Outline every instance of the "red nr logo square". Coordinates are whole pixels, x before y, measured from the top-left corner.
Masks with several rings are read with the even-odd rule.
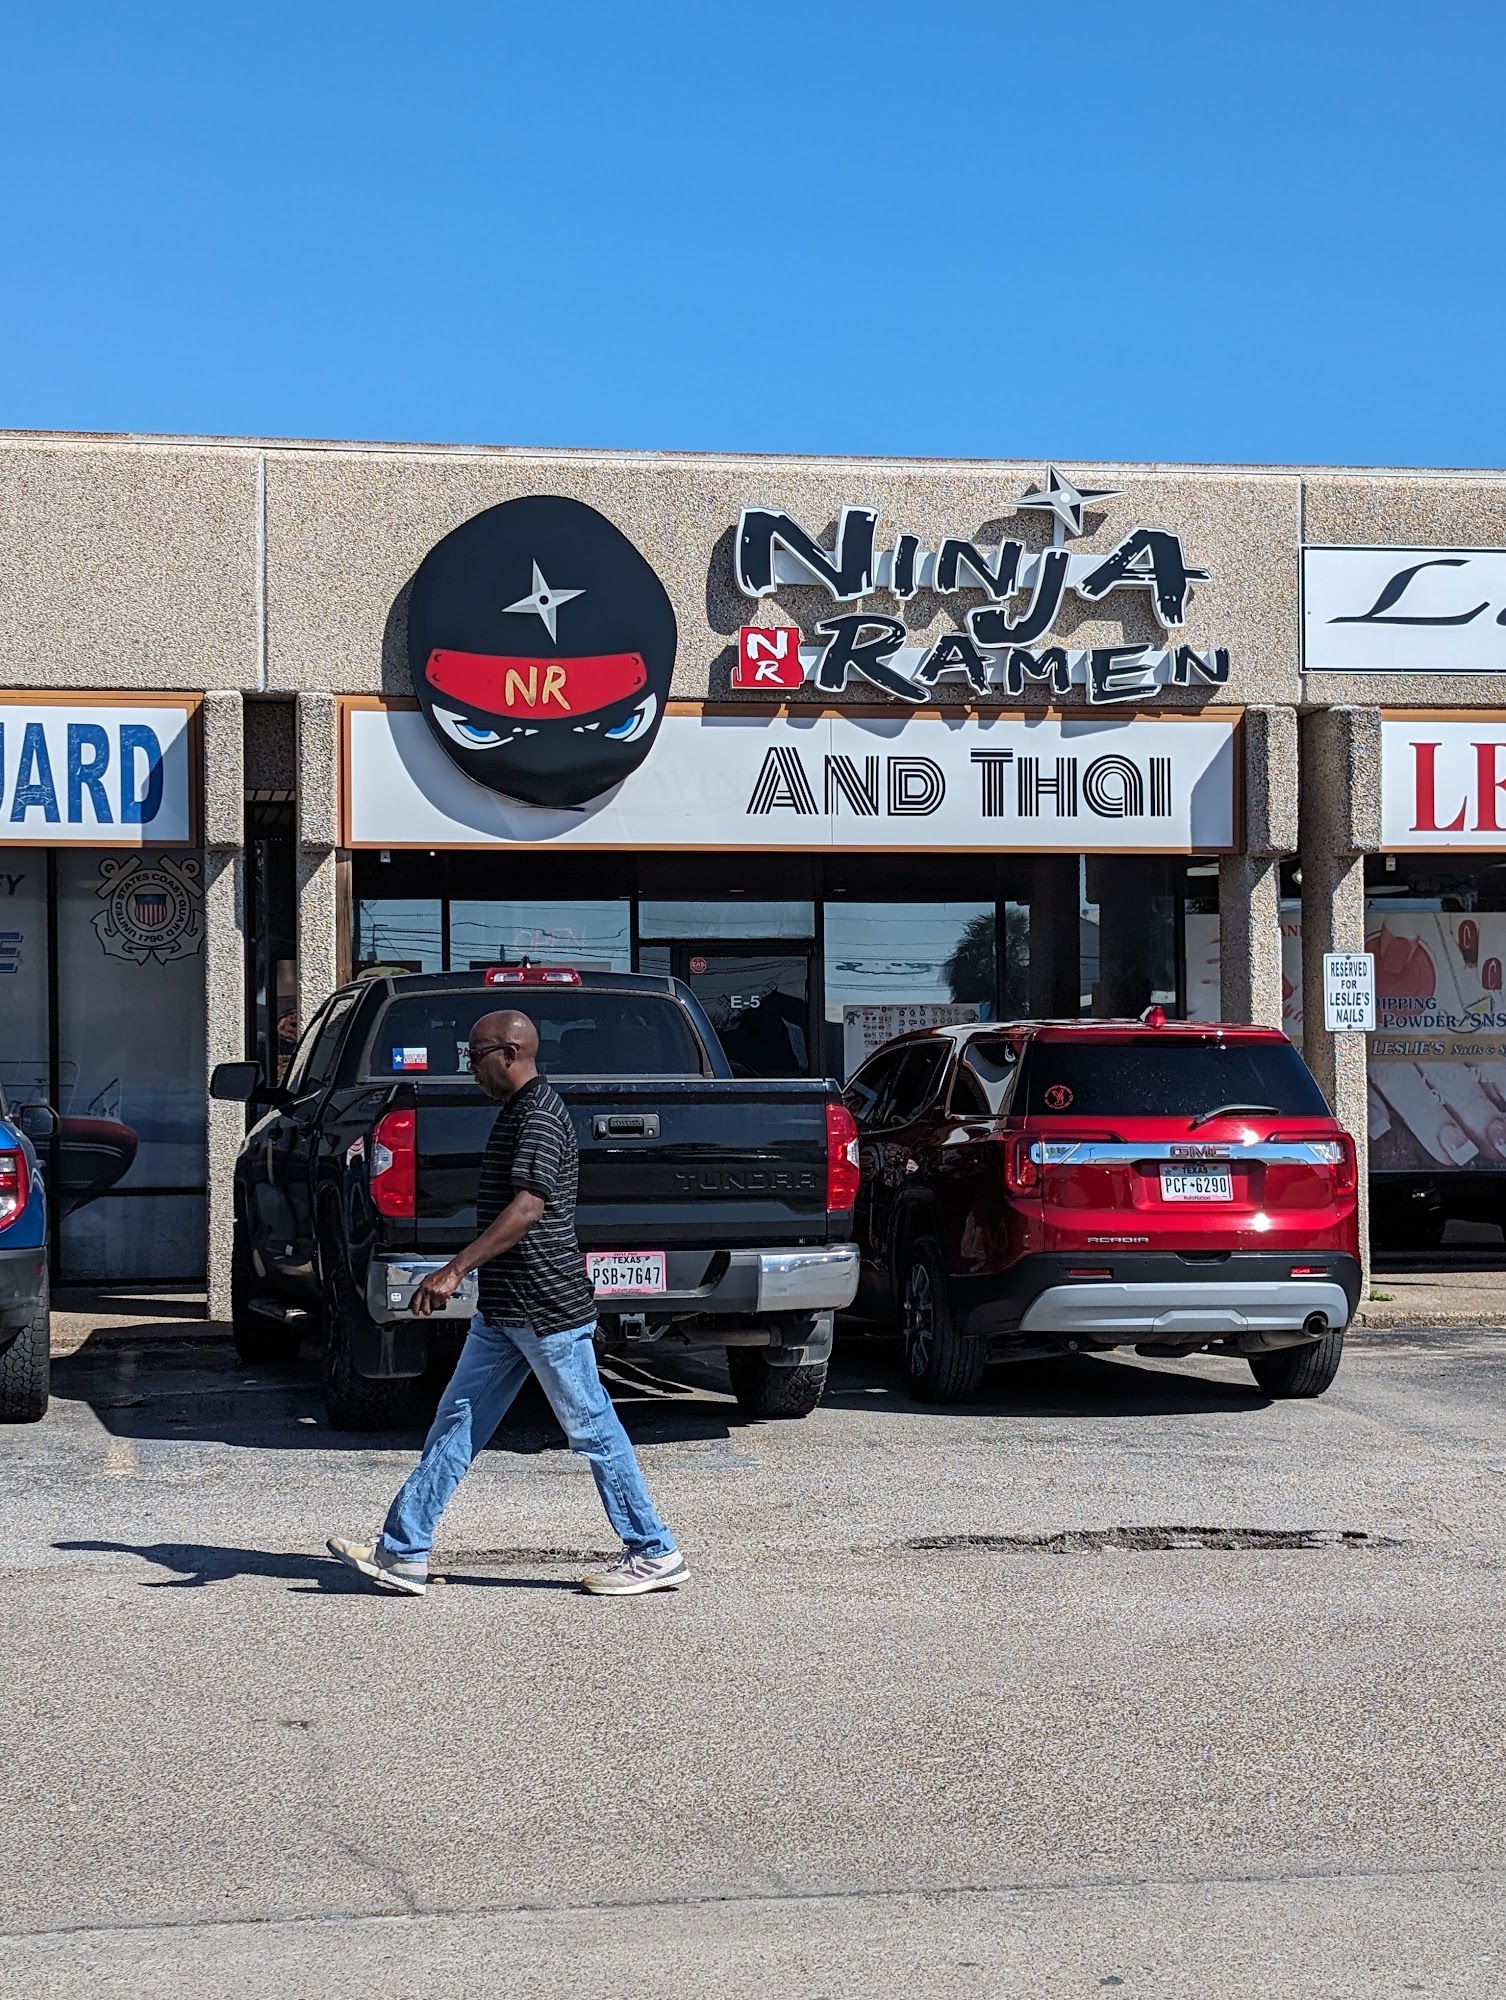
[[[802,634],[798,627],[760,627],[746,626],[739,629],[738,659],[732,670],[731,683],[734,688],[793,688],[804,684],[805,671],[798,657]]]

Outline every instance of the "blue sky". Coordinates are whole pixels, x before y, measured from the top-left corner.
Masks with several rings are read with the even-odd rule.
[[[1289,3],[859,4],[482,4],[325,0],[126,6],[51,2],[5,9],[6,91],[0,131],[0,427],[863,454],[1485,465],[1506,464],[1501,127],[1506,15],[1500,5]]]

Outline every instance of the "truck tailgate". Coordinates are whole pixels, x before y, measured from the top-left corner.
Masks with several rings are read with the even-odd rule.
[[[579,1235],[583,1248],[732,1248],[826,1241],[826,1107],[831,1090],[824,1081],[703,1078],[632,1079],[562,1079],[555,1085],[572,1116],[580,1152]],[[475,1189],[481,1155],[497,1110],[469,1083],[435,1082],[410,1085],[418,1111],[418,1246],[437,1255],[458,1247],[475,1231]]]

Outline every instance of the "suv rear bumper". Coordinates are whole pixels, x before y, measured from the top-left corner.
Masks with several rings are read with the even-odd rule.
[[[975,1336],[1011,1335],[1097,1342],[1236,1338],[1242,1334],[1299,1333],[1316,1314],[1330,1327],[1346,1326],[1359,1302],[1360,1270],[1357,1259],[1343,1253],[1290,1251],[1232,1252],[1215,1257],[1169,1253],[1132,1253],[1104,1260],[1054,1253],[1025,1258],[1002,1274],[954,1279],[956,1307],[963,1331]],[[1069,1274],[1088,1265],[1108,1275],[1083,1279]],[[1312,1265],[1313,1275],[1293,1277],[1292,1265]]]
[[[0,1347],[8,1346],[16,1333],[31,1319],[45,1290],[47,1255],[44,1245],[0,1249]]]

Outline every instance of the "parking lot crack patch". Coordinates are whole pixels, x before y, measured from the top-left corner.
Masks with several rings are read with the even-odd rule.
[[[1187,1549],[1219,1552],[1397,1548],[1406,1545],[1399,1538],[1352,1529],[1235,1527],[1156,1525],[1066,1529],[1050,1532],[935,1535],[910,1538],[889,1547],[914,1552],[960,1552],[983,1551],[1071,1554],[1110,1551],[1150,1552]]]

